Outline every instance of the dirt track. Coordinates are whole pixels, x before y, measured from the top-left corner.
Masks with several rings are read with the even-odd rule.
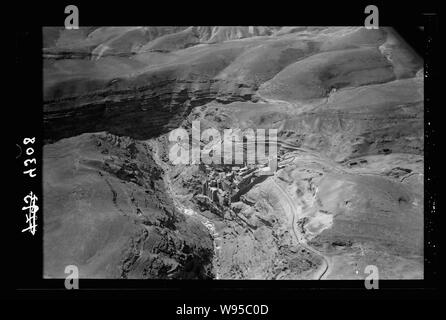
[[[321,257],[324,264],[316,271],[315,278],[316,279],[320,280],[326,277],[329,266],[328,260],[322,253],[318,251],[306,244],[306,240],[304,238],[296,228],[296,223],[295,225],[296,217],[300,216],[302,211],[300,206],[295,207],[294,203],[287,193],[273,178],[272,181],[276,188],[281,192],[288,203],[290,208],[292,208],[291,216],[292,226],[293,233],[298,243],[306,249],[311,252]]]

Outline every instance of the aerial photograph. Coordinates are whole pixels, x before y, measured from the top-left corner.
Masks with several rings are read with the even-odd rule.
[[[43,277],[49,280],[66,278],[66,266],[77,265],[80,279],[318,280],[363,280],[370,270],[379,270],[379,279],[424,279],[424,58],[392,27],[367,28],[363,26],[144,26],[91,27],[81,26],[75,30],[58,27],[42,27],[43,108],[42,211],[43,253]]]

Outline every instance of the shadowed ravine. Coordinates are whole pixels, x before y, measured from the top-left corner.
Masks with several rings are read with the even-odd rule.
[[[65,265],[78,265],[81,278],[199,279],[364,279],[366,265],[376,265],[381,279],[423,279],[424,127],[424,94],[423,61],[391,28],[368,30],[362,27],[245,27],[85,27],[69,32],[62,28],[43,28],[44,122],[43,178],[44,202],[44,277],[63,278]],[[264,159],[254,167],[192,164],[173,165],[169,158],[169,133],[178,127],[191,131],[193,121],[199,121],[201,133],[207,129],[277,129],[278,170],[272,176],[258,177]]]

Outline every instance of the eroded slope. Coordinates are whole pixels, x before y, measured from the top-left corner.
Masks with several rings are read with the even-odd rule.
[[[283,28],[261,27],[131,27],[127,28],[82,28],[76,33],[46,29],[44,57],[44,115],[46,144],[44,152],[45,234],[45,275],[62,276],[64,264],[80,264],[82,276],[91,277],[274,279],[341,279],[364,278],[364,266],[372,264],[378,266],[382,278],[423,278],[423,153],[424,145],[422,60],[391,29],[367,30],[361,27],[287,27]],[[200,166],[170,166],[166,133],[180,126],[190,130],[192,120],[200,120],[201,128],[278,128],[280,161],[279,170],[274,176],[258,180],[245,190],[239,201],[222,208],[201,195],[201,183],[207,176]]]

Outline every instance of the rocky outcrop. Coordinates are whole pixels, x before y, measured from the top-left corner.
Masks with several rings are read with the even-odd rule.
[[[325,28],[299,32],[277,28],[238,28],[234,27],[216,28],[206,27],[171,29],[131,28],[111,28],[83,29],[73,34],[61,31],[58,40],[44,41],[54,45],[44,49],[44,111],[45,139],[49,142],[86,132],[107,131],[140,139],[148,139],[167,132],[177,127],[194,106],[200,106],[212,101],[223,103],[257,100],[261,98],[278,99],[293,102],[326,97],[334,90],[391,81],[402,76],[407,77],[413,75],[420,67],[419,61],[408,61],[408,51],[396,45],[389,30],[368,31],[363,28]],[[187,45],[176,38],[193,34],[196,40]],[[164,48],[159,53],[151,50],[160,46]],[[185,44],[179,47],[171,46],[180,43]],[[388,51],[396,52],[391,57]],[[242,38],[246,41],[235,40]]]
[[[119,135],[132,137],[136,139],[149,139],[168,132],[180,126],[193,107],[216,101],[223,103],[250,100],[254,92],[252,88],[223,81],[203,80],[196,81],[188,80],[172,80],[155,81],[156,75],[151,78],[146,80],[150,85],[138,87],[119,88],[119,86],[111,84],[109,88],[95,91],[90,94],[82,94],[58,99],[48,100],[44,107],[44,114],[45,138],[48,142],[88,132],[107,131]],[[89,86],[89,80],[81,81],[82,85]],[[58,88],[54,89],[56,97]],[[95,86],[94,82],[90,85]]]
[[[162,169],[156,165],[144,144],[129,138],[122,138],[109,134],[85,134],[45,146],[44,181],[44,205],[45,221],[44,244],[44,277],[64,277],[65,265],[77,265],[82,278],[185,278],[204,279],[213,277],[212,262],[213,252],[212,241],[206,229],[200,222],[188,218],[176,210],[170,198],[166,195]]]

